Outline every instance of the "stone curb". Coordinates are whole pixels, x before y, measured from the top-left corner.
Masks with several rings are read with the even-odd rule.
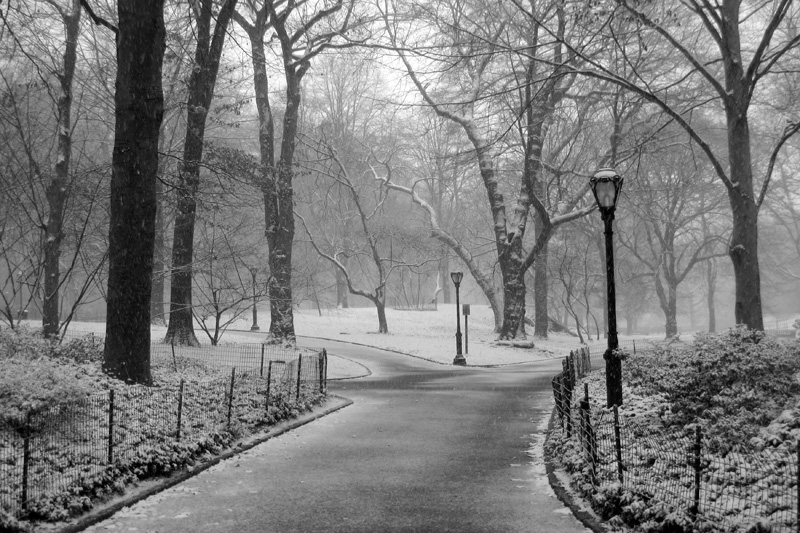
[[[328,400],[324,409],[319,412],[311,412],[294,419],[282,422],[265,433],[250,436],[236,444],[230,449],[204,463],[194,466],[191,471],[184,470],[164,478],[142,481],[149,486],[138,490],[134,489],[128,494],[123,494],[120,500],[89,513],[81,517],[74,523],[58,528],[51,528],[42,523],[34,524],[34,530],[51,531],[58,533],[77,533],[110,517],[118,511],[183,482],[193,477],[207,469],[271,439],[298,428],[353,404],[353,400],[332,394],[328,394]]]
[[[607,531],[600,520],[594,515],[584,510],[576,501],[578,497],[564,486],[561,481],[556,475],[552,457],[547,452],[547,448],[546,443],[555,425],[556,413],[556,407],[553,408],[547,430],[548,434],[544,446],[544,460],[549,483],[552,489],[558,498],[586,528],[590,529],[593,533],[604,533]]]

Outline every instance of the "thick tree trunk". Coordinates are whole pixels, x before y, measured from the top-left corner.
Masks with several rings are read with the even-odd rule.
[[[753,88],[744,70],[739,24],[740,1],[724,1],[720,6],[721,51],[724,60],[726,93],[723,101],[726,113],[729,170],[731,185],[727,188],[733,221],[729,252],[733,266],[735,281],[735,318],[737,324],[743,324],[751,329],[764,331],[758,253],[758,208],[754,191],[748,111]]]
[[[281,154],[273,189],[267,196],[268,201],[266,206],[267,224],[266,235],[269,247],[269,264],[272,277],[268,286],[271,308],[270,336],[276,340],[293,342],[295,338],[291,278],[292,280],[292,249],[295,230],[293,207],[293,159],[296,142],[301,94],[298,76],[289,69],[287,73],[286,104],[283,125],[283,135],[281,145]]]
[[[510,249],[505,256],[500,256],[500,265],[504,283],[503,320],[500,336],[501,339],[513,339],[518,337],[525,338],[524,327],[526,287],[524,277],[525,272],[521,267],[522,262],[521,253],[521,241],[517,240],[515,245],[509,246]]]
[[[754,192],[750,154],[749,132],[746,117],[729,120],[729,144],[732,181],[739,186],[727,189],[733,216],[733,222],[730,242],[729,253],[733,266],[735,282],[735,304],[734,308],[736,324],[745,324],[749,329],[764,330],[761,297],[760,274],[758,255],[758,209],[754,200]]]
[[[68,188],[72,141],[71,133],[72,88],[76,62],[78,33],[80,25],[81,7],[79,0],[71,0],[69,10],[62,13],[66,37],[63,58],[63,71],[59,76],[60,92],[57,102],[57,159],[52,177],[46,187],[46,197],[48,204],[48,218],[45,231],[44,246],[44,274],[42,312],[42,324],[44,336],[49,337],[57,335],[60,324],[59,308],[60,304],[59,291],[61,283],[60,260],[64,229],[65,204],[69,193]]]
[[[156,180],[156,193],[157,203],[154,250],[153,279],[152,283],[151,306],[151,320],[153,324],[162,326],[166,325],[164,304],[165,288],[165,243],[166,223],[164,211],[164,188],[161,180]],[[164,165],[162,160],[160,167],[160,174],[163,176]]]
[[[165,32],[163,14],[163,0],[153,0],[145,3],[134,0],[118,0],[117,70],[115,104],[116,119],[110,195],[109,264],[107,296],[107,319],[103,369],[108,374],[129,382],[147,384],[152,382],[150,370],[150,305],[156,207],[155,185],[158,165],[158,138],[163,115],[162,66],[165,44]]]
[[[535,309],[535,330],[534,334],[538,337],[547,338],[549,326],[548,307],[548,284],[547,247],[546,243],[540,251],[534,265],[534,287]]]

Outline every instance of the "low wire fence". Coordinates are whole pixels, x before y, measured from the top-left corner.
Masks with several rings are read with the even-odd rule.
[[[152,357],[160,364],[187,367],[187,359],[222,368],[214,378],[191,382],[176,378],[173,384],[156,387],[127,386],[91,394],[79,403],[38,413],[17,424],[0,423],[0,507],[11,516],[23,516],[54,495],[81,492],[112,470],[130,469],[135,464],[135,477],[176,469],[182,453],[212,448],[221,432],[241,434],[290,416],[304,403],[327,393],[327,351],[298,350],[255,344],[193,348],[152,345]]]
[[[666,514],[688,531],[749,531],[758,521],[765,528],[758,531],[785,532],[800,532],[800,498],[797,491],[800,486],[800,442],[794,449],[771,448],[745,453],[730,452],[722,454],[697,425],[687,433],[667,432],[656,418],[622,416],[618,409],[591,409],[588,386],[576,391],[590,367],[590,349],[582,348],[564,359],[562,372],[552,379],[556,410],[558,434],[562,457],[571,450],[575,453],[594,495],[622,488],[636,495],[645,504],[640,508],[631,505],[623,514],[623,520],[637,522],[646,517],[645,506],[660,509],[662,520]]]

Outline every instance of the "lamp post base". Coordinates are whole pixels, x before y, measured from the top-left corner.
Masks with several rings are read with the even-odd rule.
[[[453,362],[453,365],[464,366],[467,364],[466,360],[464,356],[460,354],[457,354]]]
[[[250,331],[260,331],[260,327],[257,325],[253,325],[252,327],[251,325]]]

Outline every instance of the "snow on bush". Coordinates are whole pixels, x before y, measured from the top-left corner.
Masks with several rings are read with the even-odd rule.
[[[584,397],[584,385],[588,388],[594,430],[600,447],[599,462],[593,473],[581,444],[558,429],[548,439],[548,454],[571,474],[572,486],[589,501],[611,529],[656,532],[709,531],[741,532],[794,531],[797,526],[796,448],[800,431],[800,344],[778,342],[740,327],[718,335],[699,335],[691,346],[655,348],[650,352],[629,357],[623,365],[623,405],[619,410],[623,446],[624,484],[618,483],[612,412],[605,408],[605,378],[603,370],[590,373],[576,388],[574,398]],[[694,428],[699,424],[703,432],[700,512],[696,520],[689,511],[694,480],[693,457]]]

